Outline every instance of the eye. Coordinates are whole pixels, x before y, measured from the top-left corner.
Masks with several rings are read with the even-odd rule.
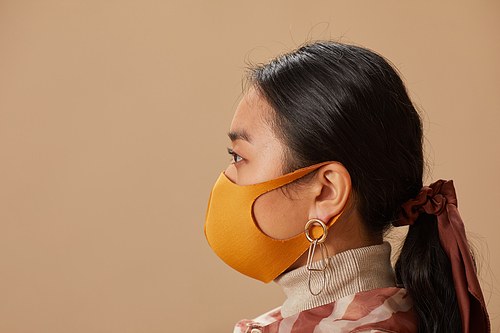
[[[240,162],[242,159],[242,157],[237,154],[232,150],[234,149],[228,148],[228,152],[231,156],[232,154],[232,159],[233,159],[232,163],[234,164]]]

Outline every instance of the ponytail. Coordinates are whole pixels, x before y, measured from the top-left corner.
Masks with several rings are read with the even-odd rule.
[[[450,261],[440,243],[436,216],[422,213],[410,228],[395,267],[398,284],[402,284],[412,300],[414,309],[418,322],[419,333],[444,332],[456,333],[463,332],[460,312],[457,300]]]
[[[411,199],[400,206],[396,225],[411,225],[395,268],[397,281],[404,286],[413,302],[413,306],[417,317],[419,332],[433,333],[442,332],[463,333],[476,332],[491,332],[490,323],[481,289],[477,278],[475,266],[466,237],[464,224],[458,212],[456,192],[452,181],[440,180],[422,188],[415,199]]]

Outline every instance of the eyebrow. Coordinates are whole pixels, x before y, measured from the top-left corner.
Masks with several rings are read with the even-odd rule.
[[[249,135],[244,131],[237,131],[233,132],[229,132],[228,135],[228,136],[232,142],[236,141],[237,140],[244,140],[248,142],[251,142]]]

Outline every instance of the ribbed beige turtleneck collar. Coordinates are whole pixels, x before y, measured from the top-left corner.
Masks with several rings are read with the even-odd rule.
[[[305,266],[296,269],[281,275],[275,280],[283,289],[288,298],[282,306],[281,313],[284,318],[303,311],[333,302],[348,295],[369,290],[396,286],[395,276],[390,259],[391,247],[389,243],[385,242],[383,244],[349,250],[330,257],[328,267],[326,271],[326,287],[318,296],[314,296],[310,293],[308,285],[308,272]],[[311,272],[311,287],[314,292],[320,291],[323,281],[323,272]],[[320,261],[313,263],[316,267],[320,267]]]

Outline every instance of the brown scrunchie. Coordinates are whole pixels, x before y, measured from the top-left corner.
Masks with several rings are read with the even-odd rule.
[[[439,235],[441,244],[451,263],[454,283],[462,320],[463,332],[491,332],[490,323],[484,299],[479,283],[466,237],[464,225],[457,208],[457,199],[453,181],[438,180],[437,182],[422,188],[415,199],[411,199],[402,205],[396,226],[411,225],[416,221],[420,213],[432,214],[437,216]]]

